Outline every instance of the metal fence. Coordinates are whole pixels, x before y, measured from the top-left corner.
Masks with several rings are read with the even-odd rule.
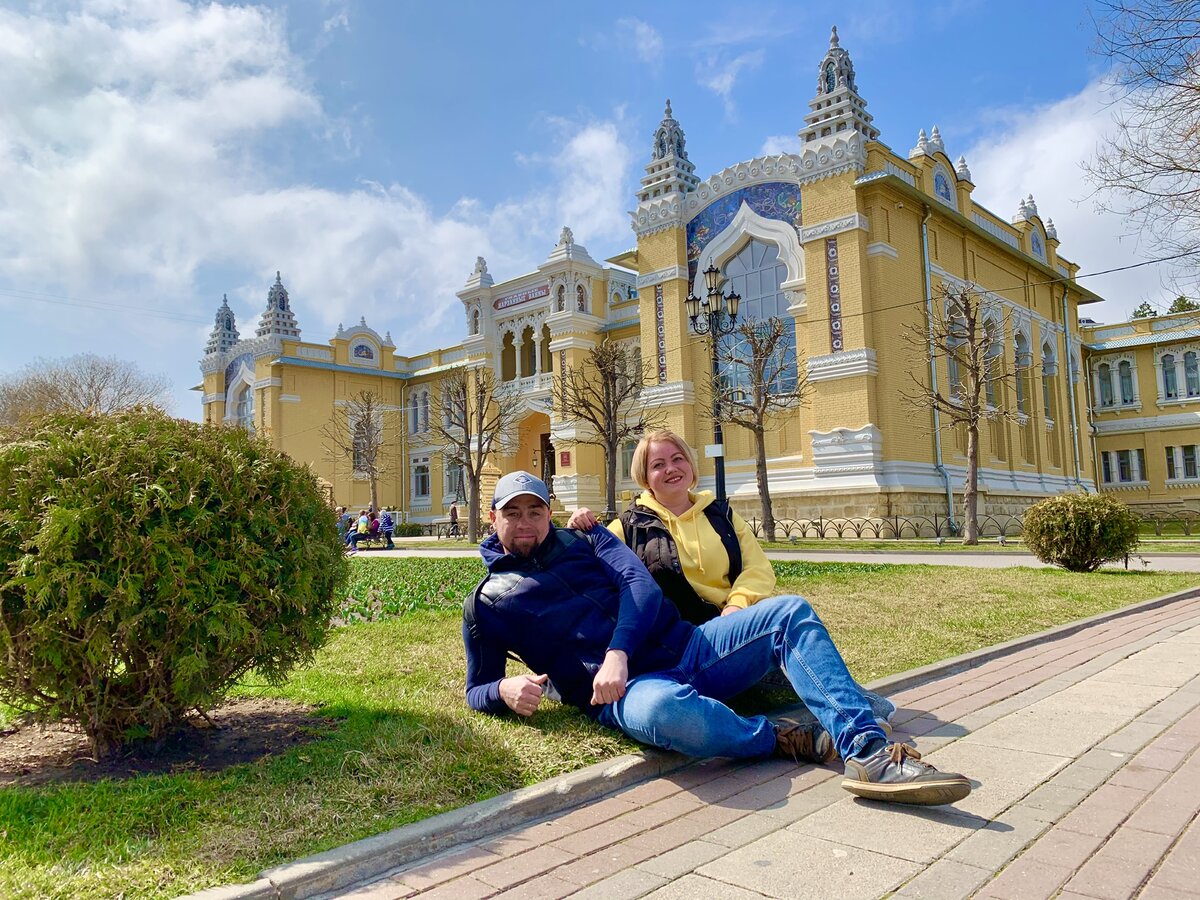
[[[788,541],[823,539],[864,540],[910,540],[955,538],[961,535],[962,521],[943,516],[905,516],[829,518],[818,515],[814,518],[776,518],[776,540]],[[1152,529],[1155,536],[1189,536],[1200,535],[1200,510],[1178,509],[1163,510],[1139,509],[1136,512],[1142,520],[1145,532]],[[979,537],[1004,541],[1022,534],[1022,515],[986,515],[979,516]],[[763,538],[762,522],[755,516],[748,521],[755,535]]]

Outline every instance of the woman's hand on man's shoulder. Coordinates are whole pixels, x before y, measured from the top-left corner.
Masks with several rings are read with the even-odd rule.
[[[599,521],[595,514],[587,507],[580,507],[573,512],[567,523],[567,528],[582,530],[589,530],[596,525]]]

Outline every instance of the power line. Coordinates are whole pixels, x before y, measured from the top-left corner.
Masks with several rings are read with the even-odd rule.
[[[208,324],[208,319],[180,312],[103,301],[87,300],[23,289],[0,288],[0,297],[8,297],[14,300],[27,301],[102,311],[134,312],[140,315],[197,324]]]

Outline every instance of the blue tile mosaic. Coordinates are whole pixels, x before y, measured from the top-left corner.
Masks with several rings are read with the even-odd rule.
[[[695,283],[697,263],[705,246],[726,228],[736,215],[744,201],[754,213],[764,217],[789,222],[799,231],[802,222],[800,186],[794,184],[779,182],[768,182],[743,188],[715,200],[697,214],[687,225],[687,250],[690,282]]]

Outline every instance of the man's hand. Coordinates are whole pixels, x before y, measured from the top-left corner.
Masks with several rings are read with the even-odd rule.
[[[594,513],[588,507],[580,507],[571,516],[567,523],[567,527],[571,529],[585,530],[589,530],[599,522]]]
[[[540,705],[544,692],[542,687],[548,680],[548,674],[535,675],[522,675],[502,679],[499,685],[500,696],[509,708],[519,715],[527,717],[532,715]]]
[[[736,613],[741,611],[742,607],[735,607],[727,605],[722,608],[720,615],[724,616]]]
[[[593,682],[593,694],[591,700],[591,705],[603,705],[615,702],[625,695],[628,676],[628,663],[627,654],[623,651],[609,649],[606,653],[605,659]]]

